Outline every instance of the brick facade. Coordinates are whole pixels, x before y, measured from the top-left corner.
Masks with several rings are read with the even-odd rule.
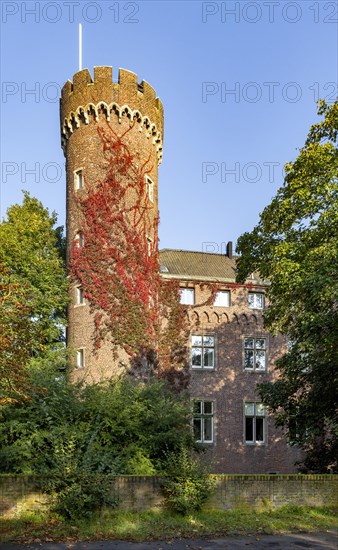
[[[257,383],[276,379],[275,361],[282,354],[286,344],[285,340],[282,336],[273,337],[263,326],[263,310],[252,309],[248,307],[248,294],[257,291],[262,294],[262,286],[243,286],[235,288],[224,283],[221,288],[230,292],[230,303],[228,307],[207,306],[197,307],[206,300],[210,291],[191,281],[183,283],[190,288],[194,287],[196,305],[187,306],[192,335],[214,335],[215,351],[214,368],[191,368],[192,374],[190,388],[192,399],[200,401],[211,401],[213,405],[213,417],[214,431],[212,443],[206,443],[208,457],[211,461],[212,469],[215,473],[292,473],[297,471],[294,462],[301,459],[300,450],[288,444],[281,430],[275,428],[273,420],[266,411],[263,421],[263,440],[248,444],[245,439],[245,403],[252,403],[260,401],[256,388]],[[264,339],[266,346],[264,353],[266,360],[265,370],[249,370],[245,368],[244,357],[244,341],[248,339]],[[193,348],[191,337],[189,347]]]

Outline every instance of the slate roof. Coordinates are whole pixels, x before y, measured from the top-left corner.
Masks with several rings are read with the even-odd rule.
[[[161,275],[165,277],[170,276],[184,279],[217,280],[221,280],[235,282],[236,272],[236,256],[232,256],[231,260],[228,256],[221,254],[171,249],[162,249],[159,254],[160,266],[165,266],[168,271],[161,269]]]

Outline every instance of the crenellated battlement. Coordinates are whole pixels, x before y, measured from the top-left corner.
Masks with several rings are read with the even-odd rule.
[[[108,66],[94,67],[94,80],[87,68],[76,73],[73,78],[73,82],[67,81],[63,87],[60,104],[61,134],[62,146],[64,150],[67,140],[74,130],[82,124],[89,124],[91,117],[98,121],[99,113],[104,113],[108,121],[113,116],[117,116],[120,122],[124,116],[128,117],[133,125],[135,118],[141,130],[146,133],[147,138],[151,138],[156,146],[158,155],[158,161],[161,162],[162,152],[163,128],[163,105],[152,86],[145,81],[138,83],[136,73],[123,69],[119,69],[118,82],[113,82],[113,68]]]

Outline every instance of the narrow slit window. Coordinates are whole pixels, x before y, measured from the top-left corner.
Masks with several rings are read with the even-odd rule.
[[[82,190],[84,186],[83,171],[81,170],[77,170],[75,173],[75,189],[78,190]]]
[[[147,190],[148,197],[151,203],[155,202],[154,201],[154,184],[150,177],[146,176]]]
[[[76,304],[78,305],[82,305],[85,303],[84,294],[83,288],[80,286],[78,287],[76,287]]]
[[[82,248],[84,245],[84,236],[82,232],[80,231],[76,233],[75,239],[76,245],[80,248]]]
[[[85,356],[84,349],[80,348],[82,349],[78,349],[76,355],[76,364],[78,368],[84,368],[85,364]]]

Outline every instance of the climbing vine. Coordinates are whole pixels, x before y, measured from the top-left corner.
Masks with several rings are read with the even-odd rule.
[[[153,206],[147,192],[146,176],[152,169],[150,157],[141,163],[139,158],[133,155],[127,144],[126,134],[132,130],[133,125],[120,137],[107,122],[104,126],[98,125],[97,129],[102,142],[106,166],[105,177],[93,185],[86,181],[84,193],[77,194],[76,199],[81,218],[82,247],[75,239],[71,252],[71,273],[74,281],[82,285],[94,316],[95,332],[95,350],[100,348],[102,340],[109,338],[116,350],[121,347],[127,352],[135,366],[146,363],[154,368],[160,377],[170,374],[175,378],[174,372],[184,364],[184,347],[180,344],[186,344],[185,310],[179,307],[179,286],[177,281],[162,281],[159,272],[157,229],[159,220],[152,213]],[[146,236],[151,233],[152,241]]]

